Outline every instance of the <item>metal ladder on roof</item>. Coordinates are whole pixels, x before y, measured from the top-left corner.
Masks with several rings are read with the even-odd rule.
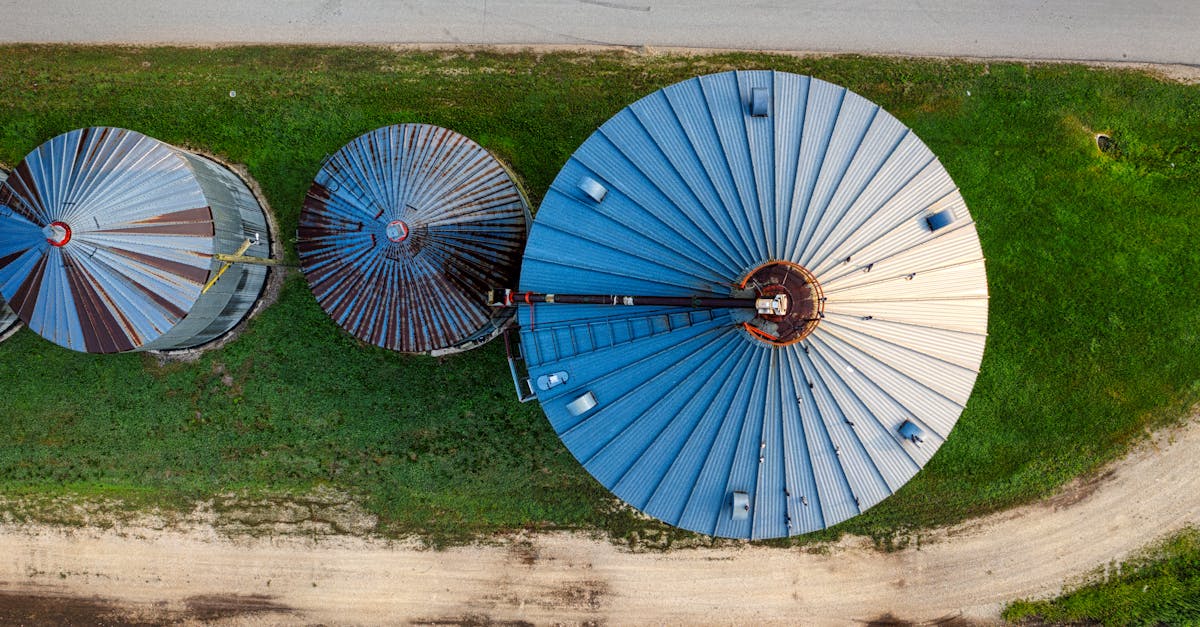
[[[695,309],[684,311],[666,312],[640,316],[613,317],[581,322],[538,326],[528,332],[534,336],[532,362],[535,366],[587,353],[616,347],[649,337],[672,332],[695,325],[713,321],[718,315],[715,309]]]
[[[693,309],[638,316],[611,317],[586,321],[535,326],[526,332],[533,336],[532,355],[526,355],[521,342],[511,328],[504,332],[503,337],[510,371],[518,399],[522,402],[535,400],[537,392],[529,368],[591,352],[618,347],[652,336],[676,331],[688,327],[713,321],[719,316],[715,309]]]
[[[536,399],[536,392],[531,378],[528,371],[528,365],[525,360],[519,337],[514,341],[514,327],[510,326],[503,331],[501,338],[505,348],[507,360],[518,400],[523,403]]]
[[[537,397],[537,389],[529,372],[530,365],[534,367],[583,354],[617,347],[650,337],[713,321],[720,315],[716,309],[699,308],[655,313],[651,315],[605,317],[586,321],[543,325],[539,324],[522,332],[533,336],[531,354],[526,354],[520,337],[515,337],[514,328],[506,329],[503,335],[507,359],[517,396],[520,402],[529,402]]]

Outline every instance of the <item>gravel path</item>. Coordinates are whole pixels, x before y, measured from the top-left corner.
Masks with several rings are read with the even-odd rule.
[[[1193,471],[1200,454],[1200,420],[1161,434],[1093,480],[1075,484],[1053,499],[934,532],[917,547],[882,554],[861,538],[848,538],[819,552],[743,546],[724,549],[690,549],[659,553],[634,553],[585,535],[560,533],[512,537],[491,545],[462,547],[439,552],[377,540],[345,536],[321,537],[228,538],[208,526],[154,529],[135,526],[68,529],[11,525],[0,528],[0,620],[14,612],[46,617],[45,611],[23,606],[54,600],[53,607],[78,607],[82,617],[115,622],[149,619],[220,622],[239,624],[389,622],[494,624],[508,622],[695,623],[834,624],[888,617],[921,622],[956,617],[993,622],[1005,602],[1018,597],[1055,595],[1071,579],[1121,558],[1162,536],[1200,522],[1200,473]]]

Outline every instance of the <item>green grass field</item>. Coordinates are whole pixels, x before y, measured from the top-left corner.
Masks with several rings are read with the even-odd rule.
[[[1147,549],[1141,554],[1108,571],[1095,574],[1085,583],[1055,599],[1044,601],[1016,601],[1005,608],[1003,615],[1006,620],[1020,624],[1100,624],[1108,626],[1145,625],[1169,625],[1192,626],[1200,625],[1200,531],[1190,529]]]
[[[247,165],[277,214],[289,259],[302,198],[323,158],[359,134],[390,123],[423,122],[446,126],[477,140],[512,166],[536,205],[569,154],[610,115],[655,89],[695,75],[735,68],[771,68],[809,74],[846,86],[881,104],[916,131],[945,164],[974,214],[988,264],[991,301],[990,341],[973,397],[948,443],[902,492],[837,529],[885,538],[1029,501],[1121,454],[1148,430],[1180,418],[1200,397],[1200,246],[1200,87],[1167,83],[1142,74],[1068,66],[907,61],[853,57],[809,59],[752,54],[687,57],[577,54],[403,53],[381,49],[265,48],[172,49],[0,47],[0,159],[11,166],[49,137],[76,127],[117,125]],[[664,528],[620,509],[560,444],[536,404],[517,404],[499,343],[444,359],[400,355],[357,343],[322,313],[299,275],[291,275],[277,304],[264,311],[239,339],[191,364],[160,365],[145,355],[92,356],[65,351],[25,330],[0,346],[0,495],[80,494],[181,509],[213,493],[242,489],[250,494],[297,493],[327,484],[358,496],[381,520],[381,532],[448,542],[516,527],[601,529],[619,538]],[[1101,154],[1093,139],[1101,131],[1114,137],[1120,151]]]

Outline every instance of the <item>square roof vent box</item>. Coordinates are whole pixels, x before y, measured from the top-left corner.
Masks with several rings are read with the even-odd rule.
[[[906,420],[898,427],[898,431],[902,438],[910,441],[915,444],[919,444],[924,441],[925,432],[918,426],[910,421]]]
[[[550,374],[542,375],[537,378],[537,385],[538,389],[545,391],[569,381],[569,374],[565,371],[559,371]]]
[[[607,193],[607,189],[599,182],[589,177],[584,176],[579,182],[578,187],[589,197],[594,201],[598,203],[603,201]]]
[[[751,117],[768,117],[769,111],[770,99],[768,89],[764,88],[752,88],[751,93]]]
[[[732,493],[732,520],[744,520],[748,518],[750,506],[748,492],[736,491]]]
[[[567,404],[566,409],[573,416],[579,416],[594,408],[597,404],[597,400],[592,392],[588,391]]]
[[[926,221],[931,231],[937,231],[953,223],[955,217],[952,209],[944,209],[944,210],[926,217]]]

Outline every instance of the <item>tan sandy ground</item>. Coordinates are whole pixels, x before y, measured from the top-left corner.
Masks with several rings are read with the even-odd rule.
[[[0,623],[6,600],[49,597],[59,603],[99,603],[107,614],[91,614],[117,623],[138,619],[247,624],[350,623],[504,624],[508,622],[638,624],[849,624],[887,617],[923,622],[958,617],[993,623],[1004,603],[1018,597],[1055,595],[1067,581],[1119,559],[1162,536],[1200,522],[1200,421],[1193,419],[1187,426],[1161,434],[1096,479],[1072,486],[1054,499],[934,532],[918,546],[887,554],[874,549],[863,538],[848,538],[822,552],[742,546],[719,549],[690,549],[661,553],[635,553],[581,534],[557,533],[513,537],[493,544],[432,551],[409,545],[351,536],[230,537],[207,525],[150,527],[119,524],[109,529],[0,525]],[[58,615],[26,609],[26,616],[61,619]]]

